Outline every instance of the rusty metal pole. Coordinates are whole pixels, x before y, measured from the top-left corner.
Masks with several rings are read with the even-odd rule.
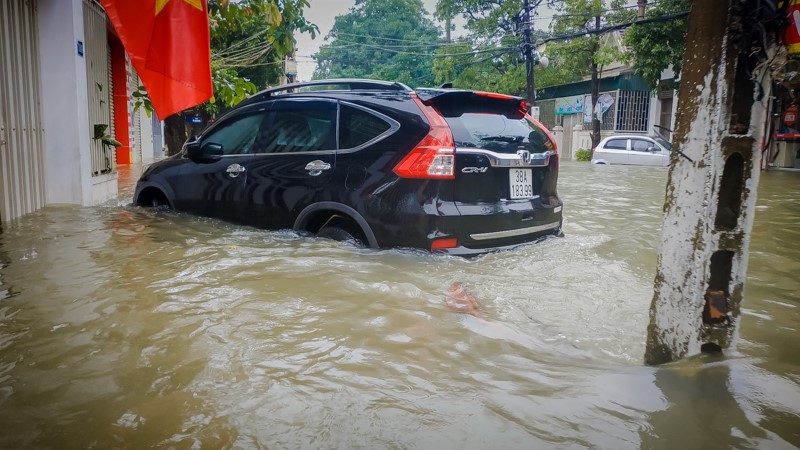
[[[665,200],[662,240],[651,308],[645,359],[646,364],[666,363],[705,351],[718,351],[734,346],[737,337],[748,259],[748,249],[755,210],[756,192],[760,171],[760,143],[771,83],[770,73],[765,73],[750,50],[757,42],[743,30],[743,23],[752,22],[753,1],[725,0],[694,1],[689,18],[686,48],[678,95],[678,107],[674,144],[689,157],[672,154]]]

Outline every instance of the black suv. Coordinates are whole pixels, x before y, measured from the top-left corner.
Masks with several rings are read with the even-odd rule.
[[[554,139],[547,129],[527,114],[529,106],[522,98],[500,94],[440,88],[415,90],[396,82],[348,80],[323,80],[288,85],[255,94],[185,144],[181,154],[152,164],[143,172],[135,191],[133,203],[144,206],[160,206],[268,229],[290,229],[339,240],[356,240],[372,248],[409,247],[460,255],[473,255],[511,247],[561,233],[562,205],[556,189],[559,162]]]

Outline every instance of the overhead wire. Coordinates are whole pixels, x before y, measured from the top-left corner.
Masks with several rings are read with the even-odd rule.
[[[333,34],[337,34],[370,39],[398,42],[408,42],[415,43],[406,45],[372,44],[349,41],[338,38],[337,40],[345,45],[337,45],[331,44],[324,48],[331,50],[350,48],[355,46],[372,48],[388,52],[400,54],[409,54],[417,56],[430,56],[436,59],[448,57],[475,55],[493,53],[484,58],[463,63],[459,66],[466,66],[490,60],[520,49],[520,46],[509,46],[486,48],[466,52],[446,53],[425,53],[416,51],[398,50],[396,49],[416,46],[425,47],[463,45],[463,42],[445,43],[434,44],[423,41],[395,38],[390,38],[351,33],[344,33],[338,32]],[[682,11],[676,13],[664,14],[634,21],[611,25],[596,29],[589,29],[578,32],[557,34],[542,39],[542,42],[564,41],[595,34],[601,34],[635,25],[667,21],[687,16],[690,11]],[[431,78],[434,74],[428,74],[419,79]],[[512,37],[516,37],[520,45],[522,44],[521,38],[511,35]],[[604,10],[601,12],[608,12],[614,10]],[[665,0],[657,3],[667,3]],[[599,11],[592,11],[595,15]]]
[[[354,47],[364,47],[392,53],[403,54],[407,54],[417,56],[423,56],[446,57],[472,55],[493,52],[501,50],[519,49],[515,46],[497,47],[482,49],[477,49],[463,52],[445,53],[429,53],[417,51],[400,50],[379,45],[344,41],[345,44],[341,46],[337,45],[329,45],[320,49],[335,49]]]
[[[637,9],[639,5],[630,5],[614,9],[609,8],[587,11],[573,13],[559,14],[555,14],[551,16],[538,16],[532,15],[532,21],[536,21],[549,20],[549,21],[566,18],[579,17],[595,17],[599,14],[611,13],[629,9]],[[649,0],[646,7],[650,7],[667,3],[672,3],[672,0],[667,0],[655,1]]]

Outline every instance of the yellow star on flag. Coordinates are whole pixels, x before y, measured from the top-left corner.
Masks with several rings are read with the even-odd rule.
[[[156,0],[155,7],[155,14],[158,15],[162,10],[171,0]],[[196,8],[201,11],[203,11],[202,0],[180,0]]]

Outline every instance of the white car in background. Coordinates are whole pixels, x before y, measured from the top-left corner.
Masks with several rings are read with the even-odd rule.
[[[668,141],[658,135],[615,135],[604,138],[595,149],[591,163],[600,164],[636,165],[655,166],[667,166],[669,162],[669,156],[672,146]]]

